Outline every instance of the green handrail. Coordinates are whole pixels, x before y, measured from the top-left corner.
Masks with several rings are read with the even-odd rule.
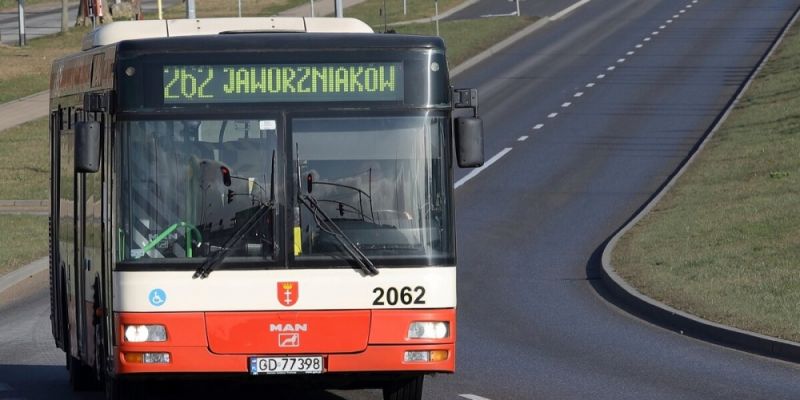
[[[168,227],[152,240],[145,245],[142,250],[144,255],[151,250],[160,242],[174,231],[180,228],[184,228],[186,240],[186,255],[188,258],[192,258],[191,232],[195,232],[198,238],[202,243],[202,235],[198,229],[194,225],[181,221]]]

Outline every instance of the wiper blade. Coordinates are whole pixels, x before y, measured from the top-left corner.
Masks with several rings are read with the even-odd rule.
[[[299,201],[312,212],[317,223],[325,232],[337,239],[344,249],[356,262],[365,274],[372,276],[379,274],[379,271],[368,257],[360,249],[322,209],[318,204],[318,202],[313,196],[305,194],[298,194]],[[321,220],[318,216],[322,216]]]
[[[259,221],[267,212],[273,208],[273,202],[261,203],[259,207],[253,215],[245,222],[243,226],[232,235],[224,244],[222,248],[206,259],[206,261],[197,269],[192,277],[194,279],[198,278],[203,279],[207,278],[210,273],[221,264],[224,259],[240,239],[246,235],[252,228],[256,226]]]

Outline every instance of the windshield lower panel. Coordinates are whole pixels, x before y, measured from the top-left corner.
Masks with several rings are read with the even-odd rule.
[[[335,118],[295,118],[290,121],[296,194],[293,226],[294,260],[295,265],[315,266],[346,263],[351,258],[336,235],[344,235],[377,265],[403,264],[408,265],[440,265],[452,263],[454,251],[446,155],[446,137],[449,121],[442,116],[404,116]],[[330,231],[321,220],[327,216],[341,232]],[[301,200],[306,195],[318,205],[318,209],[305,206]]]
[[[278,120],[274,118],[255,120],[185,120],[163,121],[123,121],[118,123],[121,133],[115,140],[117,175],[115,184],[118,190],[117,233],[117,261],[124,264],[159,265],[196,265],[221,248],[263,204],[269,204],[273,196],[273,171],[276,164]],[[274,213],[270,212],[233,246],[226,263],[273,262],[276,253]]]

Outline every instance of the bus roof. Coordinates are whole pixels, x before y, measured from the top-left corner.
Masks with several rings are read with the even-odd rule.
[[[314,33],[373,33],[372,29],[362,21],[352,18],[312,18],[290,17],[261,17],[259,18],[218,18],[130,21],[116,22],[96,28],[85,36],[82,45],[82,50],[113,44],[124,40],[209,35],[224,33],[265,33],[269,32]]]

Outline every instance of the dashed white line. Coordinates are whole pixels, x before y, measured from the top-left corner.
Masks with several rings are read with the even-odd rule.
[[[617,63],[623,63],[627,60],[625,58],[621,58],[617,60]]]
[[[638,44],[634,47],[638,49],[639,49],[643,47],[643,44],[639,43],[641,44]]]
[[[604,74],[600,74],[595,78],[599,79],[603,79],[607,76]]]
[[[577,98],[582,97],[584,93],[582,92],[576,92],[573,97]]]
[[[635,51],[628,51],[626,54],[626,55],[631,56],[635,54]]]
[[[677,15],[673,15],[673,17],[671,18],[676,19],[680,18],[680,15],[676,14]]]
[[[591,88],[595,86],[596,84],[593,82],[589,83],[587,83],[586,87],[589,88]]]
[[[673,20],[670,19],[665,22],[668,24],[674,23],[673,22]]]
[[[571,106],[573,104],[570,102],[566,102],[561,105],[562,108],[567,108]]]
[[[554,112],[550,114],[547,117],[548,119],[552,119],[558,116],[558,113],[556,112]]]
[[[484,165],[478,168],[474,169],[468,174],[463,177],[454,184],[454,188],[456,189],[479,174],[479,173],[490,166],[505,155],[513,149],[509,147],[504,149],[494,156],[485,162]]]
[[[659,35],[660,32],[656,31],[654,31],[653,30],[652,35]]]
[[[684,13],[687,11],[684,9],[680,10],[679,9],[679,13]]]
[[[470,400],[490,400],[490,399],[476,395],[472,394],[459,394],[459,396]]]
[[[689,9],[693,7],[690,3],[689,5],[686,6],[687,9]]]
[[[544,124],[539,124],[535,125],[532,129],[537,130],[539,130],[543,128],[544,126]]]
[[[666,29],[666,25],[662,25],[658,27],[660,28],[658,29]]]
[[[526,135],[522,135],[524,136],[520,136],[517,140],[517,141],[522,142],[523,142],[528,139],[528,136]]]
[[[645,37],[643,40],[646,42],[651,41],[651,37]]]
[[[614,66],[609,66],[607,69],[607,71],[613,71],[617,68]]]

